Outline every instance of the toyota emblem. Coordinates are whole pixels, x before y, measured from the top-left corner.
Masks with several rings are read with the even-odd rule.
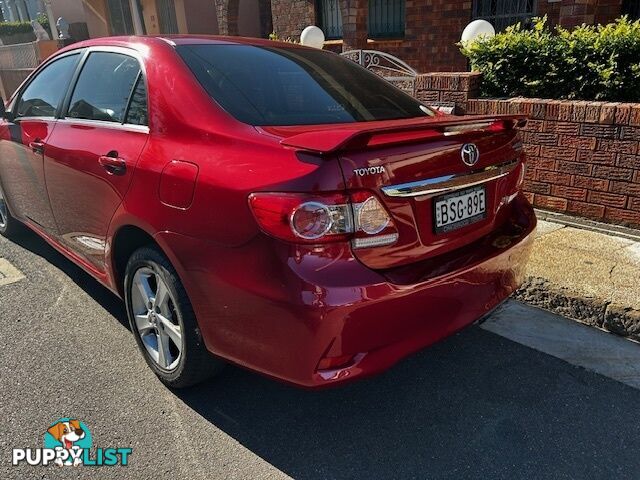
[[[470,167],[475,165],[478,162],[480,154],[478,148],[475,144],[464,144],[461,149],[461,158],[464,164]]]

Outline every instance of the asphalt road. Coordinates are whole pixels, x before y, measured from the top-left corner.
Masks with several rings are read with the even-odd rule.
[[[453,337],[406,360],[383,375],[336,389],[316,393],[295,389],[230,366],[219,378],[191,390],[172,392],[159,383],[146,366],[127,327],[124,310],[115,297],[32,234],[27,234],[17,245],[0,238],[0,255],[20,270],[27,278],[0,288],[0,479],[52,478],[201,479],[225,478],[376,479],[391,478],[640,479],[640,391],[474,326]],[[45,429],[59,417],[78,417],[91,429],[96,447],[133,447],[128,467],[12,467],[11,449],[41,446]],[[522,315],[535,317],[540,312],[527,308]]]

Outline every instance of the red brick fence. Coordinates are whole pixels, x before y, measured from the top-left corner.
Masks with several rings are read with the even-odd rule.
[[[536,207],[633,227],[640,228],[640,104],[634,104],[518,98],[506,99],[477,99],[480,82],[480,74],[470,73],[455,74],[439,73],[418,76],[415,86],[415,96],[426,103],[452,103],[460,114],[526,114],[531,118],[523,131],[523,138],[529,161],[524,187],[526,193]]]

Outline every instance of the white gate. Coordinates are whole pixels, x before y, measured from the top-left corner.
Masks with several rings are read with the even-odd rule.
[[[373,50],[353,50],[341,53],[341,55],[376,73],[399,88],[413,95],[415,79],[418,73],[407,64],[398,58],[394,56],[384,52]]]

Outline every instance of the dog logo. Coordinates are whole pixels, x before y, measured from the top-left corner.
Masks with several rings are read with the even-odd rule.
[[[44,438],[45,448],[54,449],[63,454],[62,450],[66,450],[69,455],[57,455],[55,462],[58,466],[70,465],[78,466],[82,464],[81,454],[83,450],[91,448],[91,435],[86,425],[77,419],[63,418],[56,422],[48,428]]]
[[[469,144],[464,144],[461,149],[460,154],[461,152],[461,158],[464,164],[470,167],[475,165],[478,162],[480,154],[478,148],[475,144]]]
[[[12,466],[24,464],[35,466],[41,465],[76,466],[92,466],[96,467],[125,466],[129,465],[129,458],[132,453],[132,447],[120,448],[116,447],[100,448],[93,447],[92,436],[86,424],[76,419],[70,418],[61,418],[49,426],[44,435],[44,448],[25,447],[21,448],[13,448],[12,455]]]

